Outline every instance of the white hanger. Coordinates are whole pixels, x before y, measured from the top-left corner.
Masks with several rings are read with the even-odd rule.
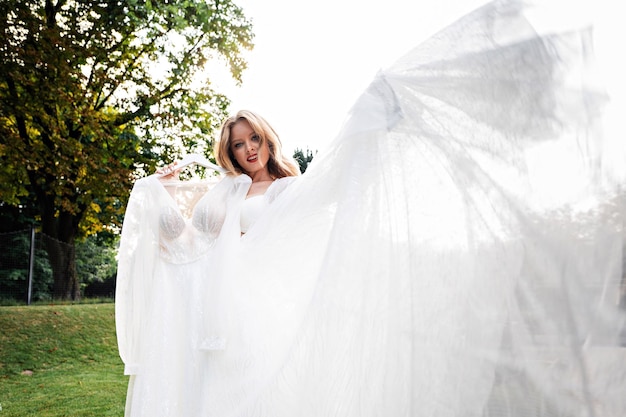
[[[196,164],[212,169],[221,173],[225,173],[226,171],[225,169],[209,161],[207,158],[200,154],[186,154],[181,160],[176,163],[175,167],[176,171],[192,164]],[[167,173],[163,173],[158,175],[163,177]]]

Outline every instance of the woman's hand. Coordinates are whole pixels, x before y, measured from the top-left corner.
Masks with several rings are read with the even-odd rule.
[[[181,169],[176,169],[177,162],[168,165],[157,169],[156,173],[160,175],[159,179],[162,181],[177,180]]]

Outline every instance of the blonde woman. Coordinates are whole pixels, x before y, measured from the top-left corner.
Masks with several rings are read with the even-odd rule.
[[[300,174],[296,161],[282,153],[282,145],[276,132],[266,120],[259,115],[247,110],[242,110],[229,118],[223,123],[216,155],[219,165],[226,169],[230,175],[243,175],[250,178],[251,182],[241,209],[241,233],[244,234],[252,224],[277,195]]]

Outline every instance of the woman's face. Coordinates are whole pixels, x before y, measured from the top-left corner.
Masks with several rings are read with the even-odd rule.
[[[267,171],[267,166],[270,156],[269,147],[266,140],[262,146],[260,138],[254,131],[247,120],[239,120],[231,126],[229,147],[232,154],[239,165],[245,173],[251,176],[263,170]]]

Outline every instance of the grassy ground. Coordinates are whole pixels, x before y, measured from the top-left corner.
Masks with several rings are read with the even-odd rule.
[[[114,322],[114,303],[104,304],[32,306],[16,307],[0,307],[0,417],[90,417],[123,416],[127,379],[123,374],[123,366],[118,355]]]

